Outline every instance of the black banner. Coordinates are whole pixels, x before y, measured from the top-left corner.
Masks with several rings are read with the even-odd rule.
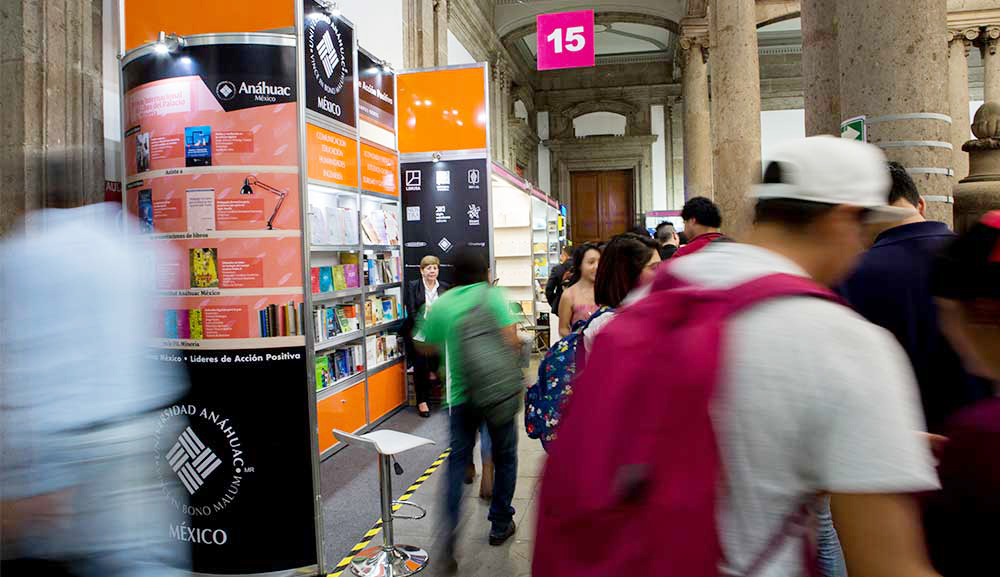
[[[363,51],[358,51],[359,102],[359,115],[363,118],[390,131],[395,133],[395,76],[391,71],[383,69],[380,63],[376,62]]]
[[[473,159],[434,162],[401,163],[400,168],[403,205],[403,227],[405,274],[406,282],[419,278],[419,262],[426,255],[436,255],[442,262],[440,277],[446,282],[453,282],[449,254],[460,246],[471,246],[481,249],[485,258],[489,258],[488,176],[486,159]]]
[[[330,10],[314,0],[303,0],[306,101],[307,109],[352,127],[356,127],[355,108],[354,34],[354,29],[342,19],[331,15]]]
[[[287,72],[295,70],[295,46],[254,45],[248,44],[219,44],[182,47],[170,55],[148,54],[129,63],[123,69],[125,93],[141,85],[164,79],[196,75],[200,77],[222,108],[226,112],[255,107],[296,101],[295,77]]]
[[[289,375],[305,375],[306,353],[303,347],[266,349],[213,351],[169,350],[156,352],[162,362],[184,364],[194,385],[182,402],[162,410],[155,439],[155,457],[163,490],[174,506],[189,516],[185,524],[169,527],[170,538],[192,543],[193,567],[197,573],[224,574],[254,574],[315,565],[316,557],[309,423],[301,414],[309,402],[307,386],[288,386]]]

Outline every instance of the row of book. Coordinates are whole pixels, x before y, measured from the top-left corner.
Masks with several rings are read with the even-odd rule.
[[[367,214],[362,218],[361,225],[366,244],[385,245],[395,245],[400,243],[398,220],[394,212],[378,209],[376,209]]]
[[[385,334],[367,336],[366,341],[367,364],[370,369],[377,365],[385,363],[401,356],[400,345],[400,338],[394,334],[387,333]]]
[[[204,338],[203,327],[203,317],[201,309],[172,309],[163,311],[163,329],[161,332],[165,338],[180,339],[200,339]]]
[[[366,301],[365,306],[365,325],[369,327],[397,320],[402,318],[402,304],[396,296],[392,295],[382,295],[380,296],[369,296]]]
[[[310,228],[310,243],[317,245],[354,245],[358,243],[359,232],[358,227],[358,213],[356,209],[341,207],[321,207],[311,204],[309,208]]]
[[[283,305],[272,304],[258,310],[260,337],[279,337],[304,335],[304,304],[291,301],[287,304]]]
[[[313,294],[318,294],[327,292],[343,290],[351,288],[358,288],[360,285],[360,280],[358,272],[358,264],[344,264],[332,266],[312,267],[311,272],[311,289]]]
[[[365,282],[368,286],[400,282],[401,272],[400,261],[400,257],[385,253],[381,253],[372,258],[365,258],[364,277]]]
[[[314,324],[318,342],[330,339],[339,335],[360,330],[358,311],[358,304],[353,303],[349,304],[323,305],[314,308],[313,314],[314,318]]]
[[[365,359],[362,346],[359,344],[340,347],[324,355],[317,355],[315,361],[316,389],[321,390],[342,380],[358,374],[364,370],[362,362]]]

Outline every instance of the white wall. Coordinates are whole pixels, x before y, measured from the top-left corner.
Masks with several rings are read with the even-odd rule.
[[[595,135],[624,135],[625,133],[627,119],[624,115],[610,112],[594,112],[579,116],[573,120],[575,136],[578,138]]]
[[[538,136],[540,140],[538,147],[538,185],[541,190],[551,195],[551,166],[550,151],[544,143],[549,137],[549,111],[538,111],[537,118]]]
[[[761,111],[761,144],[762,164],[766,164],[769,158],[770,151],[776,146],[788,140],[805,138],[804,109],[791,109],[793,110]]]
[[[471,64],[477,62],[465,47],[449,29],[448,34],[448,65]]]
[[[339,0],[338,5],[344,16],[355,25],[357,41],[359,45],[377,57],[387,61],[395,68],[399,69],[403,67],[403,0]]]
[[[666,154],[666,137],[664,133],[665,123],[665,107],[661,104],[651,105],[651,117],[652,133],[659,137],[652,143],[652,210],[667,210],[668,204]]]

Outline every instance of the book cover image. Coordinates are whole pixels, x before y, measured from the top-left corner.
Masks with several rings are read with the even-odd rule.
[[[320,269],[317,267],[312,267],[310,273],[311,288],[311,292],[314,294],[321,292],[320,287]]]
[[[138,214],[140,222],[140,232],[145,233],[152,233],[154,230],[152,193],[152,189],[144,189],[139,191],[138,196]]]
[[[328,358],[325,356],[318,356],[315,361],[316,383],[317,391],[329,385],[331,381],[330,376],[330,370]]]
[[[193,309],[189,311],[190,337],[192,339],[204,339],[202,309]]]
[[[343,266],[345,279],[347,288],[360,288],[360,280],[358,272],[358,264],[345,264]]]
[[[148,171],[150,166],[150,133],[148,132],[136,134],[136,172],[140,173]]]
[[[186,166],[190,167],[199,166],[211,166],[212,162],[211,145],[211,126],[192,126],[190,127],[185,127],[185,154]]]
[[[174,339],[178,338],[178,310],[164,310],[164,337]]]
[[[381,303],[383,311],[383,317],[386,321],[393,320],[394,314],[392,303],[391,299],[383,299]]]
[[[214,189],[188,189],[186,192],[187,210],[187,220],[188,232],[198,232],[202,233],[216,230],[215,197],[215,193]]]
[[[194,248],[189,250],[190,256],[190,272],[191,288],[219,288],[218,268],[217,264],[218,260],[217,248]]]
[[[328,292],[333,290],[333,274],[331,266],[320,267],[319,275],[320,287],[320,292]]]

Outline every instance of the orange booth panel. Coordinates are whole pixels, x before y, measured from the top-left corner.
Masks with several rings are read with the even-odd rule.
[[[358,142],[353,139],[307,123],[307,148],[308,178],[348,187],[356,187],[358,183]]]
[[[230,0],[125,0],[125,50],[127,51],[156,40],[160,31],[170,34],[188,35],[210,33],[264,31],[295,27],[294,11],[295,3],[290,0],[241,0],[237,6]]]
[[[373,423],[401,405],[406,402],[406,383],[403,363],[399,363],[370,376],[368,381],[370,418]]]
[[[488,116],[485,81],[485,67],[434,70],[397,75],[397,100],[398,146],[400,154],[459,150],[486,149],[488,140]]]
[[[332,432],[334,428],[349,432],[357,431],[366,425],[365,396],[365,383],[361,382],[338,393],[319,401],[317,407],[317,417],[319,432],[319,444],[320,452],[326,451],[337,443]]]
[[[400,196],[397,184],[399,171],[397,153],[367,143],[362,141],[360,146],[361,152],[361,186],[363,190],[381,193],[394,196]]]

